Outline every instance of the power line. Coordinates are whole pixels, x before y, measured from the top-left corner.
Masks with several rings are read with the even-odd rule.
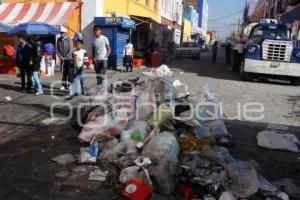
[[[213,19],[208,19],[211,21],[215,21],[222,20],[222,19],[230,17],[241,13],[245,10],[243,9],[241,10],[239,10],[239,11],[225,16]]]

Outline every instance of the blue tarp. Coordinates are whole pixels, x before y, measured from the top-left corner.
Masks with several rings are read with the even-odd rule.
[[[2,32],[6,33],[10,31],[13,27],[13,26],[8,24],[2,23],[0,23],[0,32]]]
[[[294,9],[287,13],[282,15],[281,18],[281,22],[285,24],[287,23],[291,23],[296,20],[300,20],[300,6],[299,6],[295,8]]]
[[[26,23],[20,24],[11,29],[8,33],[8,34],[13,35],[22,33],[26,35],[56,35],[60,33],[60,30],[53,26],[45,23],[35,22],[30,22]]]

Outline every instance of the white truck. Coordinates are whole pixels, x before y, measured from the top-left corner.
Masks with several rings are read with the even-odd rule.
[[[275,20],[264,20],[263,22],[250,24],[244,31],[244,38],[246,38],[245,46],[244,51],[244,58],[240,67],[240,76],[242,80],[248,80],[254,77],[263,77],[282,78],[289,79],[292,85],[297,85],[300,74],[300,48],[294,47],[290,32],[288,28],[284,25],[279,23]]]
[[[181,58],[185,58],[200,59],[201,53],[201,47],[197,44],[199,43],[193,42],[184,42],[180,47],[176,48],[175,53],[177,59]]]

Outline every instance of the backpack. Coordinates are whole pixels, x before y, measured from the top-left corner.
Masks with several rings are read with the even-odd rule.
[[[54,51],[55,53],[55,48],[53,44],[51,43],[47,43],[44,45],[44,49],[48,56],[49,55],[53,55]]]
[[[11,57],[15,55],[16,53],[14,47],[11,45],[8,45],[4,46],[4,55],[8,56],[12,56]]]

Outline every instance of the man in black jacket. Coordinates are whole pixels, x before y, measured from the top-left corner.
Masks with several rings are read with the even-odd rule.
[[[26,38],[24,35],[19,35],[18,38],[19,44],[17,48],[16,57],[16,63],[20,71],[21,81],[21,91],[24,92],[25,92],[25,75],[27,78],[27,91],[30,91],[31,89],[32,83],[31,78],[32,72],[30,64],[30,62],[32,50],[31,46],[27,43]]]

